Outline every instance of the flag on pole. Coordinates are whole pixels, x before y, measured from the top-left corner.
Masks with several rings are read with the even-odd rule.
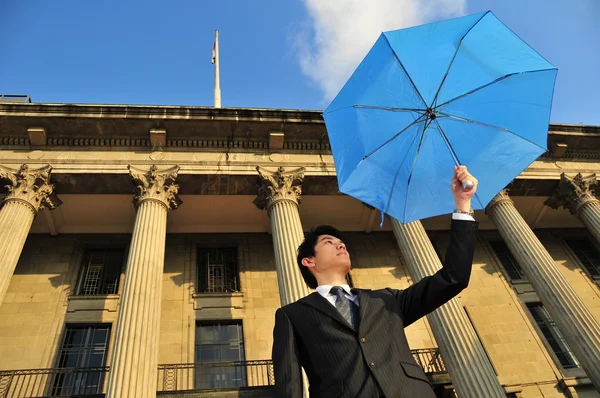
[[[211,63],[214,64],[215,64],[216,60],[216,40],[213,44],[212,51],[212,56]]]

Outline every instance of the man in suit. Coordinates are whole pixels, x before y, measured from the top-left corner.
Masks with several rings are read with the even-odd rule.
[[[351,261],[339,231],[329,226],[320,226],[309,233],[298,249],[298,265],[307,285],[317,291],[277,310],[275,318],[273,353],[276,396],[283,398],[301,398],[303,394],[301,366],[305,369],[309,382],[310,398],[379,398],[434,398],[435,394],[422,369],[416,363],[408,346],[404,328],[453,298],[468,285],[475,246],[478,223],[472,218],[471,199],[477,188],[477,181],[464,166],[457,166],[451,184],[451,190],[455,199],[456,209],[451,222],[450,242],[442,269],[432,276],[427,277],[403,290],[387,288],[378,290],[350,289],[345,279],[351,267]],[[466,179],[474,183],[472,188],[462,188]]]

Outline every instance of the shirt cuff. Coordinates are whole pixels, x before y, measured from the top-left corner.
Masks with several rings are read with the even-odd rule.
[[[452,219],[455,220],[476,221],[475,220],[471,215],[460,213],[453,213],[452,215]]]

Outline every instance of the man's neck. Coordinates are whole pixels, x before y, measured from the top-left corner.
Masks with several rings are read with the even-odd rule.
[[[345,284],[347,284],[347,281],[345,275],[332,275],[330,276],[322,276],[317,278],[317,281],[319,286],[323,285],[338,286]]]

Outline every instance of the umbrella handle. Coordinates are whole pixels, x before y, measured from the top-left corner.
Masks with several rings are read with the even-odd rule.
[[[464,180],[462,185],[464,189],[468,190],[473,188],[474,185],[472,181],[468,180]]]

